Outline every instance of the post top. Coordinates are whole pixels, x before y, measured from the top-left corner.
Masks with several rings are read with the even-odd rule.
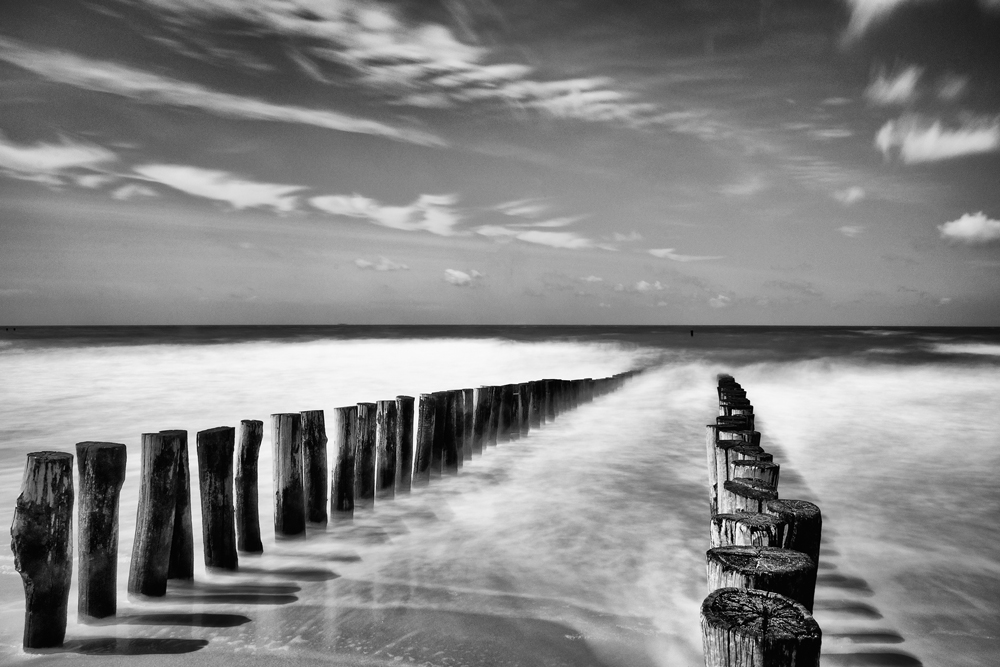
[[[92,441],[85,441],[83,442],[76,443],[76,449],[78,454],[89,451],[100,450],[119,450],[126,449],[126,445],[121,443]]]
[[[28,458],[43,462],[72,461],[73,455],[65,452],[49,451],[39,451],[26,454]]]

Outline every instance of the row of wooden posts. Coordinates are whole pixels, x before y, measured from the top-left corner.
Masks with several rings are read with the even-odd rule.
[[[821,630],[812,615],[823,518],[817,505],[806,501],[779,499],[777,490],[780,467],[760,445],[760,433],[755,430],[754,409],[741,385],[730,375],[718,375],[719,414],[715,423],[707,426],[706,446],[711,508],[711,548],[707,553],[708,596],[700,609],[706,667],[815,667],[819,665]]]
[[[306,525],[352,518],[356,508],[364,510],[447,474],[457,474],[463,463],[492,446],[521,438],[568,410],[614,390],[639,371],[627,371],[604,379],[552,380],[436,392],[420,395],[414,434],[414,399],[410,396],[334,409],[331,450],[334,460],[329,481],[325,416],[322,410],[271,415],[273,455],[275,537],[305,536]],[[23,647],[44,649],[64,643],[72,568],[73,454],[47,451],[29,453],[11,530],[15,566],[23,580],[26,602]],[[141,435],[141,483],[127,591],[134,596],[164,596],[168,579],[194,579],[190,476],[186,430],[170,430]],[[264,424],[258,420],[242,420],[237,449],[235,427],[220,427],[197,432],[197,446],[205,565],[209,569],[237,570],[239,552],[262,553],[258,513],[257,464]],[[79,474],[79,618],[84,621],[116,615],[119,496],[126,470],[126,446],[120,443],[83,442],[76,445]]]

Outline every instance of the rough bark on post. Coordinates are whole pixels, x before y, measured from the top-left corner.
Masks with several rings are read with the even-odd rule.
[[[530,433],[530,395],[527,383],[522,383],[518,385],[518,412],[519,416],[518,425],[520,436],[525,437]]]
[[[782,548],[747,546],[724,546],[710,549],[707,553],[708,591],[729,587],[770,591],[792,598],[812,612],[817,570],[816,563],[803,552]]]
[[[194,576],[194,551],[193,530],[191,512],[190,467],[188,449],[188,435],[186,430],[166,430],[159,433],[171,440],[178,452],[176,465],[177,469],[175,480],[177,486],[175,516],[173,525],[168,574],[169,579],[193,580]]]
[[[444,453],[446,445],[448,416],[448,392],[441,391],[433,393],[435,410],[434,429],[434,436],[432,442],[432,453],[430,469],[430,477],[439,478],[442,474],[444,463]]]
[[[23,648],[46,648],[62,645],[65,635],[72,570],[72,522],[74,495],[73,480],[73,456],[68,453],[43,451],[28,454],[20,491],[16,503],[11,531],[11,550],[14,556],[14,566],[21,576],[25,594]]]
[[[280,413],[271,415],[272,422],[273,476],[274,500],[274,524],[275,534],[281,536],[293,536],[305,534],[305,499],[302,475],[301,438],[301,416],[297,413]]]
[[[263,553],[260,533],[258,500],[258,467],[259,451],[263,434],[263,422],[259,420],[241,420],[235,479],[236,519],[237,545],[238,550],[250,553]]]
[[[357,403],[357,441],[355,456],[355,508],[364,508],[369,509],[374,507],[375,493],[376,457],[376,436],[377,424],[376,419],[377,407],[376,403]]]
[[[414,437],[413,431],[414,411],[414,397],[400,395],[396,397],[397,425],[397,455],[395,489],[397,494],[409,494],[411,490],[413,465]]]
[[[463,467],[465,458],[465,397],[464,390],[453,390],[450,394],[454,396],[455,411],[454,416],[454,437],[456,457],[456,465],[459,470]]]
[[[474,436],[474,417],[475,409],[474,390],[471,388],[462,389],[463,395],[464,433],[463,442],[463,460],[471,460],[474,453],[480,453],[475,451],[473,442]]]
[[[786,529],[784,547],[807,553],[817,564],[820,550],[822,527],[822,517],[819,507],[810,502],[801,500],[770,500],[766,503],[763,511],[785,520],[788,525]]]
[[[509,384],[501,386],[501,405],[498,423],[498,428],[497,443],[503,443],[511,441],[511,429],[513,413],[514,389],[514,385]]]
[[[541,389],[541,382],[537,381],[532,381],[528,383],[529,400],[528,414],[529,412],[529,425],[530,429],[536,429],[540,428],[543,421],[543,416],[540,387]]]
[[[301,424],[302,446],[303,487],[306,506],[306,520],[312,523],[325,525],[328,521],[327,506],[328,474],[327,446],[328,438],[325,427],[325,417],[323,409],[300,412]]]
[[[743,590],[735,588],[722,588],[711,593],[703,602],[700,615],[706,667],[817,667],[820,663],[821,631],[819,626],[806,608],[795,601],[779,594],[757,590]]]
[[[449,474],[457,474],[461,458],[459,450],[459,439],[464,431],[464,420],[460,413],[459,396],[460,392],[448,391],[445,397],[446,406],[445,421],[445,427],[443,433],[443,472]]]
[[[722,485],[719,495],[719,513],[747,512],[764,512],[767,502],[778,498],[778,493],[773,487],[758,479],[743,479],[727,480]]]
[[[487,431],[487,438],[485,444],[488,446],[496,446],[498,442],[500,419],[500,415],[502,408],[502,391],[501,386],[488,386],[489,391],[490,409],[489,421]]]
[[[178,459],[180,455],[178,441],[161,433],[147,433],[141,435],[141,456],[140,489],[135,532],[127,590],[131,594],[158,597],[164,595],[166,591],[176,513]]]
[[[227,570],[236,570],[238,566],[233,491],[233,463],[235,443],[235,429],[231,427],[220,427],[198,432],[196,438],[196,447],[198,459],[205,567]]]
[[[417,421],[417,428],[414,458],[413,481],[413,486],[423,486],[429,484],[434,437],[436,426],[436,411],[435,396],[431,394],[421,394],[419,399]]]
[[[381,400],[377,402],[376,415],[376,460],[375,493],[377,499],[393,499],[395,494],[396,467],[398,444],[396,440],[397,436],[397,419],[396,402],[392,400]]]
[[[78,580],[79,584],[78,613],[81,620],[114,616],[117,608],[116,602],[119,523],[119,495],[125,476],[127,453],[125,444],[104,442],[82,442],[76,444],[79,479],[78,508],[79,553]]]
[[[755,448],[737,436],[741,433],[719,429],[719,437],[716,441],[715,447],[716,467],[717,465],[716,475],[718,487],[718,493],[721,497],[724,482],[731,479],[731,461],[748,458],[757,458],[765,452],[759,447]]]
[[[352,520],[354,510],[354,503],[357,431],[357,406],[334,408],[332,429],[333,439],[332,449],[335,453],[330,496],[331,508],[330,517],[335,520]]]
[[[488,387],[483,386],[478,388],[474,389],[474,411],[472,445],[472,451],[477,454],[482,454],[487,436],[489,417],[490,404]]]
[[[768,484],[773,487],[777,488],[778,484],[780,468],[779,464],[764,461],[743,459],[735,459],[730,461],[730,479],[747,478],[758,479]]]
[[[782,547],[784,542],[785,521],[778,517],[766,514],[742,512],[738,513],[718,514],[711,519],[711,547],[728,546],[759,546]]]

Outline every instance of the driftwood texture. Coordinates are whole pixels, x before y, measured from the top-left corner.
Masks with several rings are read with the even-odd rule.
[[[710,549],[707,553],[708,591],[729,587],[764,590],[779,593],[795,600],[812,612],[816,578],[816,565],[806,554],[794,550],[771,547],[739,546],[724,546]]]
[[[74,498],[73,475],[73,455],[66,453],[45,451],[28,454],[20,492],[16,502],[11,530],[11,550],[14,555],[15,569],[20,573],[25,593],[25,607],[23,648],[47,648],[61,645],[65,637],[68,601],[72,572],[72,518]]]
[[[319,410],[301,411],[303,485],[306,507],[306,520],[312,523],[324,525],[328,522],[327,507],[327,494],[328,486],[327,471],[328,467],[327,454],[328,437],[326,431],[324,410]]]
[[[719,513],[746,512],[764,512],[766,504],[769,500],[778,499],[778,493],[772,486],[758,479],[737,478],[723,483],[719,495]]]
[[[711,519],[711,547],[728,546],[761,546],[780,547],[784,546],[784,535],[786,524],[784,520],[778,517],[766,514],[741,512],[729,514],[719,514]]]
[[[141,434],[141,455],[140,490],[135,532],[127,590],[131,594],[157,597],[165,594],[171,555],[171,548],[175,526],[178,486],[176,479],[180,454],[178,439],[168,436],[161,432]]]
[[[276,536],[293,536],[305,534],[305,499],[302,475],[301,434],[301,416],[297,413],[272,414],[273,485],[274,493],[274,527]]]
[[[196,437],[202,518],[205,567],[233,571],[238,568],[233,489],[234,478],[233,465],[235,442],[235,429],[231,427],[219,427],[198,432]]]
[[[474,396],[474,390],[470,388],[462,389],[463,399],[464,432],[463,439],[463,460],[471,460],[475,452],[473,444],[474,418],[475,405]]]
[[[175,484],[177,488],[175,503],[175,515],[172,532],[168,572],[168,579],[192,580],[194,576],[194,548],[191,504],[190,467],[188,449],[188,435],[186,430],[165,430],[160,432],[165,438],[171,440],[177,451]]]
[[[397,453],[395,490],[397,494],[410,494],[412,481],[414,442],[413,424],[414,420],[414,397],[400,395],[396,397],[397,425]]]
[[[260,533],[258,500],[258,461],[263,432],[263,422],[259,420],[241,420],[235,481],[237,548],[241,551],[252,553],[263,553]]]
[[[332,431],[333,436],[332,449],[335,458],[333,468],[330,497],[331,505],[331,518],[338,521],[352,520],[354,509],[355,471],[355,456],[357,441],[357,406],[337,407],[333,413]]]
[[[420,394],[417,412],[417,427],[414,457],[412,486],[423,486],[429,483],[431,466],[433,453],[434,437],[436,429],[436,415],[437,409],[435,396],[431,394]]]
[[[783,546],[805,553],[811,557],[814,562],[818,563],[820,550],[822,527],[822,517],[820,508],[811,502],[800,500],[769,500],[764,507],[765,512],[783,519],[789,525],[785,532],[785,541]]]
[[[377,499],[392,499],[395,495],[396,467],[398,452],[398,445],[397,441],[398,429],[397,409],[395,400],[382,400],[377,402],[376,415],[376,462],[375,493]]]
[[[473,402],[474,406],[473,429],[471,445],[472,452],[477,455],[482,454],[487,436],[489,420],[490,401],[489,400],[489,387],[482,386],[473,390]]]
[[[125,444],[104,442],[82,442],[76,444],[79,479],[78,508],[79,552],[79,583],[78,614],[81,620],[105,618],[116,614],[117,572],[119,528],[119,495],[125,476],[127,452]]]
[[[710,594],[702,604],[700,616],[706,667],[819,667],[821,639],[821,629],[806,608],[795,601],[776,593],[732,588],[722,588]]]
[[[373,403],[357,403],[357,433],[355,459],[355,508],[361,508],[370,509],[374,507],[375,492],[376,456],[376,433],[377,425],[376,421],[377,405]]]
[[[445,394],[445,420],[443,434],[443,472],[449,474],[457,474],[461,463],[460,440],[464,431],[464,419],[461,413],[461,392],[448,390]]]
[[[496,446],[498,443],[498,439],[500,420],[500,415],[502,407],[502,391],[501,386],[488,386],[489,393],[490,409],[489,420],[487,430],[487,437],[484,444],[488,446]]]

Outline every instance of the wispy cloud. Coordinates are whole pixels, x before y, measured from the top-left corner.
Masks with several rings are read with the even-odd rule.
[[[382,272],[389,271],[409,270],[408,266],[404,264],[396,262],[382,255],[377,262],[374,262],[360,258],[355,260],[355,265],[361,269],[369,269]]]
[[[111,195],[114,200],[124,201],[140,197],[158,197],[159,195],[155,190],[143,185],[133,183],[129,183],[121,186],[112,191]]]
[[[865,91],[865,97],[872,104],[880,106],[905,105],[915,101],[917,97],[917,84],[923,72],[923,68],[915,66],[910,66],[888,74],[884,68],[879,68]]]
[[[845,189],[834,192],[833,197],[846,206],[852,205],[864,199],[866,195],[865,190],[859,186],[852,186]]]
[[[603,282],[603,278],[593,275],[588,276],[579,278],[581,281],[590,283]]]
[[[887,16],[898,6],[910,0],[847,0],[851,11],[851,16],[846,32],[846,38],[855,39],[859,37],[873,25]]]
[[[709,299],[709,305],[713,308],[724,308],[730,306],[732,301],[731,298],[725,295],[720,294],[713,298]]]
[[[888,160],[897,150],[900,159],[905,163],[910,164],[950,159],[1000,150],[1000,119],[977,119],[964,121],[957,129],[946,129],[940,120],[929,122],[917,115],[906,115],[896,120],[887,122],[875,136],[875,144]]]
[[[440,146],[446,142],[434,135],[420,130],[396,127],[380,122],[325,110],[278,104],[259,99],[220,92],[198,84],[179,80],[111,62],[87,58],[60,51],[34,48],[12,39],[0,37],[0,59],[30,71],[46,79],[84,89],[118,95],[146,103],[195,108],[222,117],[304,124],[339,131],[372,135],[423,145]]]
[[[685,255],[677,253],[674,248],[664,248],[662,249],[649,249],[648,253],[656,257],[680,262],[703,261],[708,260],[723,259],[725,256],[703,256]]]
[[[502,203],[494,206],[493,209],[510,216],[528,218],[535,218],[543,215],[549,210],[549,206],[541,200],[537,199],[522,199]]]
[[[238,210],[261,207],[269,207],[281,212],[290,212],[296,208],[296,198],[290,194],[303,190],[305,186],[266,183],[248,180],[224,171],[211,170],[185,165],[149,164],[135,167],[133,171],[149,180],[161,183],[190,195],[228,203]]]
[[[39,142],[29,145],[9,141],[0,131],[0,172],[11,177],[36,181],[55,186],[63,184],[67,171],[75,169],[93,169],[117,159],[115,153],[96,145],[72,141],[63,137],[59,144]],[[82,186],[91,188],[91,184],[85,181]]]
[[[475,281],[484,277],[483,274],[475,270],[465,271],[450,268],[445,270],[444,275],[444,281],[454,286],[465,287],[473,285]]]
[[[865,227],[860,225],[856,226],[842,226],[838,228],[838,231],[845,236],[849,238],[854,238],[859,236],[865,232]]]
[[[390,206],[357,194],[351,195],[324,195],[310,198],[309,202],[314,208],[331,214],[364,219],[377,225],[403,231],[423,231],[442,236],[454,236],[462,234],[456,228],[463,216],[453,207],[459,199],[454,195],[421,195],[417,200],[406,206]]]
[[[1000,241],[1000,220],[990,219],[982,212],[974,214],[966,213],[956,220],[948,222],[938,227],[941,237],[949,241],[965,243],[971,245],[990,243]]]

